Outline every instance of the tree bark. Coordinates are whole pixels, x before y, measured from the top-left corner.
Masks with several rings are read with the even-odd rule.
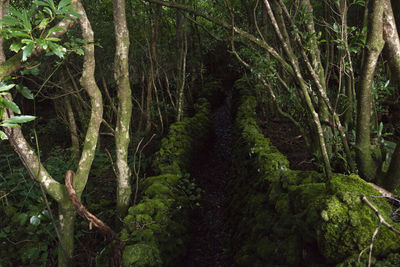
[[[389,64],[392,75],[392,82],[399,86],[400,82],[400,40],[393,12],[392,6],[390,0],[385,0],[385,5],[383,27],[383,37],[385,41],[384,54]],[[393,153],[389,168],[384,180],[383,183],[387,189],[392,190],[400,186],[400,140],[397,140],[397,145],[395,150]]]
[[[115,31],[116,49],[114,63],[114,75],[118,88],[118,108],[116,128],[115,134],[116,150],[117,182],[117,210],[118,214],[121,218],[125,215],[130,203],[131,194],[132,194],[130,181],[131,177],[131,171],[128,165],[128,150],[130,138],[129,132],[132,113],[132,100],[129,73],[129,47],[130,43],[129,36],[129,32],[127,27],[125,9],[125,0],[114,0],[114,19]]]
[[[91,26],[81,2],[77,2],[77,12],[82,15],[79,20],[82,32],[82,37],[86,44],[84,48],[84,60],[82,74],[80,81],[81,85],[90,97],[91,113],[89,124],[87,130],[79,163],[74,182],[74,187],[77,191],[77,195],[80,197],[87,182],[88,177],[95,154],[96,147],[99,135],[99,131],[102,120],[103,108],[102,96],[94,77],[95,69],[94,44],[94,35]]]
[[[384,46],[383,33],[383,21],[384,1],[380,0],[371,0],[369,8],[370,15],[369,16],[367,37],[365,62],[362,68],[362,73],[360,78],[361,82],[361,86],[357,96],[358,103],[357,110],[356,152],[357,156],[357,163],[360,174],[365,180],[374,180],[378,166],[372,155],[371,134],[371,117],[372,107],[371,103],[372,85],[378,58]]]

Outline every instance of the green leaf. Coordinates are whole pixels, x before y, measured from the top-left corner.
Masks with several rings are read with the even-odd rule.
[[[48,14],[52,17],[53,15],[53,13],[50,8],[46,6],[47,7],[44,7],[43,11]]]
[[[8,10],[8,14],[11,16],[13,16],[22,21],[23,21],[24,18],[21,12],[14,8],[10,6],[5,7],[6,10]]]
[[[31,39],[23,39],[22,38],[21,43],[26,44],[30,44],[35,42]]]
[[[34,97],[34,96],[31,92],[27,87],[21,85],[17,85],[16,89],[26,98],[29,99],[33,99]]]
[[[21,114],[21,112],[19,108],[15,103],[8,100],[4,98],[3,97],[2,101],[5,107],[9,108],[9,109],[18,114]]]
[[[17,218],[19,222],[20,226],[23,226],[26,222],[28,218],[28,214],[24,213],[22,213],[18,215]]]
[[[12,128],[19,128],[20,126],[21,125],[9,123],[1,123],[0,126]]]
[[[40,223],[40,219],[36,216],[32,216],[30,219],[30,223],[35,226],[38,226]]]
[[[55,43],[49,43],[49,47],[54,54],[61,58],[63,58],[65,53],[66,53],[66,48],[65,48],[62,46]]]
[[[47,36],[50,36],[53,32],[57,32],[65,29],[62,27],[54,27],[52,28],[48,31]]]
[[[47,7],[49,6],[48,3],[47,3],[43,1],[38,0],[34,2],[36,3],[35,4],[38,6],[42,6]]]
[[[335,32],[339,32],[339,25],[336,23],[334,23],[333,28]]]
[[[79,49],[74,52],[79,55],[84,55],[84,53],[83,49]]]
[[[10,50],[11,50],[17,53],[21,48],[23,44],[19,42],[15,42],[10,45]]]
[[[23,10],[22,15],[23,13],[23,25],[25,30],[29,32],[33,31],[32,30],[32,26],[29,19],[28,14],[26,10]]]
[[[46,18],[42,19],[39,25],[38,24],[39,29],[43,30],[44,29],[46,28],[49,22],[49,18]]]
[[[5,15],[2,21],[3,24],[9,26],[16,26],[20,24],[20,21],[14,17],[13,17],[9,15]]]
[[[47,41],[57,42],[61,40],[62,39],[50,37],[45,39]]]
[[[48,46],[48,42],[44,40],[38,39],[36,41],[37,45],[41,47],[45,50],[47,50]]]
[[[9,36],[14,37],[21,37],[30,38],[30,35],[24,32],[22,32],[17,30],[13,30],[8,32]]]
[[[4,132],[0,130],[0,139],[3,140],[7,140],[8,138],[8,137]]]
[[[58,3],[58,8],[56,9],[60,10],[64,8],[66,6],[70,4],[71,0],[61,0],[59,4]]]
[[[46,0],[46,1],[53,11],[56,11],[56,8],[53,0]]]
[[[4,84],[0,86],[0,90],[1,92],[6,91],[8,91],[16,85],[14,84],[4,85]]]
[[[65,13],[68,15],[71,15],[77,18],[80,18],[82,15],[79,13],[73,11],[69,11]],[[70,16],[69,18],[71,19]]]
[[[2,122],[5,123],[12,123],[16,124],[25,123],[33,120],[37,117],[33,116],[27,115],[24,115],[20,116],[15,116],[7,119]]]
[[[29,44],[25,46],[24,45],[23,51],[23,55],[22,60],[25,61],[26,61],[29,56],[31,55],[34,48],[34,43],[31,43]]]

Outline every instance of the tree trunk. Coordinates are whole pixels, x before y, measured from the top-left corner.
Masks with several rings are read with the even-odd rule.
[[[399,89],[400,81],[400,41],[396,23],[395,20],[393,11],[390,0],[385,0],[384,20],[383,31],[383,37],[385,41],[385,51],[384,55],[388,61],[392,75],[392,81]],[[398,139],[396,148],[393,154],[388,171],[383,182],[383,183],[387,189],[392,190],[400,186],[400,142]]]
[[[298,82],[302,91],[305,101],[310,113],[316,128],[316,137],[318,138],[320,151],[324,162],[325,170],[327,178],[330,179],[332,176],[332,171],[330,163],[324,135],[323,130],[319,116],[314,107],[307,86],[301,73],[300,67],[296,57],[290,47],[285,41],[282,35],[268,0],[264,0],[264,3],[273,26],[277,36],[280,41],[294,71],[294,75]]]
[[[67,111],[68,120],[68,124],[70,129],[71,139],[71,157],[72,159],[76,164],[79,160],[80,153],[79,144],[79,139],[77,127],[74,114],[69,96],[65,96],[65,103]]]
[[[125,11],[125,0],[114,0],[114,18],[116,47],[114,68],[114,75],[118,88],[118,101],[119,99],[116,127],[115,135],[116,149],[117,183],[117,210],[119,217],[123,217],[128,209],[132,192],[130,183],[131,171],[128,165],[128,150],[130,138],[129,134],[132,111],[132,100],[129,75],[129,47],[130,43],[129,36],[129,32],[127,27]]]
[[[59,202],[59,226],[61,238],[62,245],[59,246],[58,251],[58,267],[69,267],[73,266],[72,258],[74,249],[74,225],[76,214],[71,202],[65,193],[65,199]],[[64,254],[67,253],[67,255]]]
[[[90,97],[91,113],[89,124],[87,130],[79,163],[74,182],[74,187],[79,197],[80,197],[87,182],[88,177],[95,154],[96,147],[99,135],[99,131],[102,120],[103,108],[102,95],[96,83],[94,75],[95,71],[94,42],[94,35],[91,26],[81,2],[77,2],[77,12],[82,15],[80,16],[79,21],[81,27],[83,40],[87,43],[84,48],[84,60],[82,74],[80,81],[81,85]]]
[[[362,67],[362,73],[360,78],[361,82],[361,86],[357,96],[358,103],[357,110],[357,120],[356,143],[357,164],[361,176],[367,180],[374,180],[377,170],[378,164],[372,156],[371,135],[371,117],[372,107],[371,103],[372,85],[378,58],[384,46],[383,33],[383,23],[384,1],[380,0],[371,0],[369,8],[370,16],[369,14],[365,61]]]

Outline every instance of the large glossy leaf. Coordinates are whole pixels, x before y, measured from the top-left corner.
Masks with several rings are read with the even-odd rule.
[[[6,15],[3,20],[2,23],[8,26],[16,26],[20,24],[20,21],[14,17],[7,15]]]
[[[14,123],[18,124],[21,123],[25,123],[33,120],[37,117],[28,115],[23,115],[21,116],[15,116],[7,119],[2,122],[5,123]]]
[[[34,97],[34,96],[30,90],[26,87],[21,85],[17,85],[17,89],[25,98],[29,99],[33,99]]]
[[[0,130],[0,139],[3,140],[7,140],[8,138],[8,137],[4,132]]]
[[[34,48],[34,43],[31,43],[29,44],[25,46],[24,45],[23,51],[23,55],[22,60],[25,61],[26,61],[29,56],[31,55]]]
[[[4,84],[0,86],[0,92],[7,91],[8,91],[16,85],[14,84],[4,85]]]
[[[19,128],[20,126],[19,124],[7,123],[1,123],[0,126],[4,127],[15,128]]]
[[[21,112],[19,108],[15,103],[8,100],[4,98],[3,97],[2,101],[5,107],[9,108],[9,109],[18,114],[22,113]]]
[[[56,9],[60,10],[64,8],[65,6],[70,5],[68,4],[72,1],[70,0],[61,0],[59,4],[58,3],[58,8]]]
[[[51,43],[50,41],[49,46],[52,52],[56,55],[61,58],[63,58],[65,53],[66,53],[66,49],[64,47],[57,44],[55,43]]]
[[[54,27],[52,28],[48,31],[47,37],[48,35],[49,37],[52,33],[57,32],[65,29],[62,27]]]
[[[10,50],[11,50],[17,53],[21,48],[23,44],[19,42],[15,42],[10,45]]]
[[[28,12],[25,10],[24,9],[22,13],[23,15],[23,26],[26,31],[31,32],[32,30],[32,26],[30,22],[30,20],[28,16]]]

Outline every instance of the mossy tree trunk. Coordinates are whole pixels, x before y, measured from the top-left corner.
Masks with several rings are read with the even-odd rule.
[[[400,40],[395,19],[394,14],[390,0],[385,0],[384,18],[383,27],[383,37],[385,41],[384,54],[389,64],[391,72],[392,81],[399,89],[400,81]],[[383,182],[387,189],[391,190],[400,187],[400,141],[397,139],[397,145],[392,157],[388,171]]]
[[[129,81],[129,47],[130,43],[129,36],[129,32],[127,27],[125,9],[125,0],[114,0],[113,7],[115,32],[116,48],[114,66],[114,75],[118,88],[118,105],[117,122],[115,134],[116,150],[117,182],[117,210],[119,217],[123,217],[125,214],[129,205],[132,192],[130,183],[131,171],[128,165],[128,150],[130,138],[129,133],[132,110],[132,102],[131,89]]]
[[[372,151],[371,138],[371,127],[372,101],[371,97],[372,93],[372,86],[376,67],[379,56],[384,46],[383,33],[383,23],[384,1],[380,0],[371,0],[369,7],[369,16],[367,38],[365,51],[366,55],[364,63],[362,67],[361,79],[361,85],[357,95],[357,99],[358,103],[357,108],[357,120],[356,143],[356,147],[357,163],[360,174],[364,179],[373,180],[375,177],[379,164],[374,160]]]
[[[72,260],[74,248],[74,225],[76,214],[73,206],[65,192],[63,200],[58,203],[59,205],[58,215],[60,232],[61,243],[58,248],[58,266],[66,267],[70,267],[74,264]]]
[[[80,81],[81,85],[90,97],[91,111],[90,121],[89,122],[78,167],[74,181],[74,187],[79,197],[80,197],[86,184],[93,160],[94,160],[96,147],[99,135],[99,131],[102,120],[103,108],[102,96],[95,79],[95,67],[94,44],[94,35],[91,26],[81,2],[77,2],[77,12],[82,15],[79,19],[79,23],[81,27],[83,40],[87,43],[84,48],[84,60],[82,74]]]
[[[58,266],[71,266],[72,262],[68,258],[73,255],[74,244],[73,240],[74,236],[74,227],[75,213],[65,191],[65,186],[54,180],[42,164],[35,151],[30,147],[23,134],[20,128],[3,128],[8,137],[11,145],[19,156],[30,175],[40,183],[48,194],[59,204],[59,218],[60,236],[59,257]],[[84,9],[79,0],[72,0],[72,4],[76,7],[76,11],[82,16],[79,20],[84,41],[88,44],[85,48],[84,64],[81,81],[82,86],[90,96],[92,109],[91,116],[77,173],[76,184],[77,191],[81,194],[86,184],[89,171],[94,157],[94,153],[98,137],[100,124],[102,120],[102,101],[101,94],[94,80],[94,40],[92,31]],[[17,55],[4,62],[0,66],[0,78],[2,79],[20,69],[22,65],[21,60],[21,54]],[[52,35],[59,37],[64,34],[73,24],[73,20],[65,19],[57,25],[64,29]],[[9,110],[3,114],[5,119],[15,115]],[[36,54],[40,53],[40,50],[35,50]],[[10,100],[12,96],[8,96]]]

